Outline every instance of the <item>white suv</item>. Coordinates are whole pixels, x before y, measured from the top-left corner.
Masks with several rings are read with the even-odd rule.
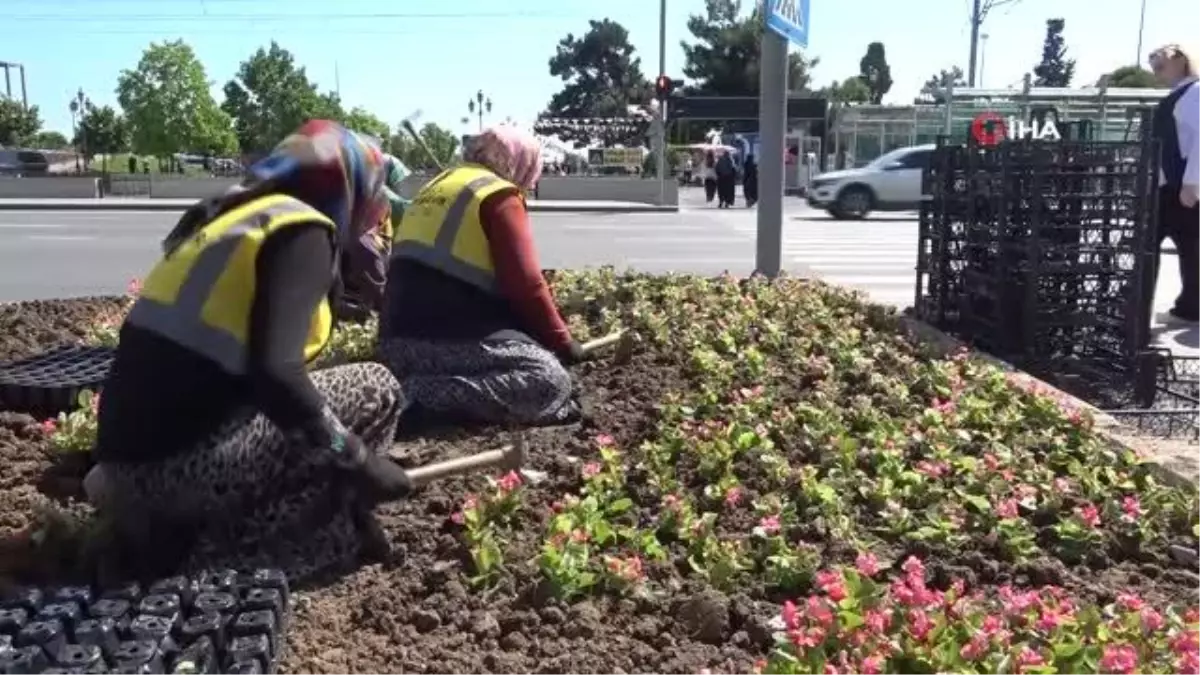
[[[923,198],[921,193],[922,171],[927,168],[935,146],[931,144],[896,149],[874,160],[862,168],[834,171],[818,175],[811,181],[806,198],[810,206],[824,210],[837,219],[861,219],[873,210],[888,211],[916,210]]]

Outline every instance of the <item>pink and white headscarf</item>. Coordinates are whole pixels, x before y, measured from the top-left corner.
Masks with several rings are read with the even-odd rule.
[[[487,167],[502,178],[515,184],[523,190],[531,190],[539,179],[543,167],[540,144],[534,136],[513,126],[499,125],[488,128],[473,138],[464,151],[463,160]]]

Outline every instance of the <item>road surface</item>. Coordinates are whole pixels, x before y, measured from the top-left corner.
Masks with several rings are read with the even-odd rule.
[[[179,216],[173,212],[0,211],[0,301],[123,293],[129,279],[142,275],[157,258],[158,244]],[[698,190],[685,190],[679,213],[601,214],[534,213],[532,219],[544,268],[564,268],[611,264],[651,272],[678,271],[711,274],[727,271],[746,275],[754,269],[756,218],[754,210],[741,207],[723,210],[704,204]],[[791,197],[786,202],[784,230],[784,268],[793,275],[818,276],[830,282],[861,289],[877,302],[903,307],[913,304],[918,223],[913,214],[881,214],[864,221],[837,221]],[[1174,256],[1164,256],[1165,268],[1156,293],[1156,311],[1166,311],[1180,289]],[[1197,331],[1193,329],[1160,329],[1162,343],[1184,353],[1196,353]]]

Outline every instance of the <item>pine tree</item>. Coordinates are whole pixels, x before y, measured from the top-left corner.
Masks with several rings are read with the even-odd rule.
[[[1065,20],[1060,17],[1047,20],[1046,36],[1043,47],[1041,62],[1032,70],[1035,76],[1034,85],[1041,87],[1068,87],[1073,79],[1076,63],[1075,59],[1066,59],[1067,48],[1062,34],[1065,26]]]

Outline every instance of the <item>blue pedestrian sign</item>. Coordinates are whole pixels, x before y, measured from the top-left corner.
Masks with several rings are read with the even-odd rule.
[[[810,0],[766,0],[767,10],[766,24],[769,29],[802,48],[807,48],[809,33]]]

